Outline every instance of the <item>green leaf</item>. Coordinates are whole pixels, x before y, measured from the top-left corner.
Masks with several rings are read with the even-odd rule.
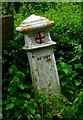
[[[14,83],[19,83],[20,80],[19,79],[17,76],[14,76],[10,83],[11,86],[12,83],[16,84]]]
[[[64,71],[67,76],[69,72],[69,70],[67,68],[62,70]]]
[[[17,75],[19,78],[19,79],[23,80],[25,78],[25,74],[20,71],[19,72],[18,70]]]
[[[74,80],[76,86],[78,86],[83,82],[81,80]]]
[[[18,87],[22,90],[26,89],[25,88],[25,86],[21,83],[17,85],[19,86]]]
[[[75,77],[79,74],[77,72],[73,71],[72,77]]]
[[[8,88],[8,93],[9,91],[11,95],[12,94],[16,92],[17,91],[17,87],[16,84],[12,84],[14,85],[10,85]]]
[[[65,74],[68,75],[72,73],[72,69],[70,64],[69,66],[68,64],[64,62],[60,62],[60,64],[59,68],[62,72],[63,70]]]
[[[79,98],[77,96],[74,101],[74,103],[78,102]]]
[[[7,110],[10,109],[12,109],[13,108],[15,104],[7,104],[6,108],[7,106]]]
[[[30,95],[26,93],[22,93],[24,94],[22,95],[28,99],[30,99]]]
[[[18,70],[16,66],[14,65],[12,65],[9,69],[9,74],[12,75],[10,74],[14,75],[15,75],[15,74]]]
[[[52,119],[52,115],[49,111],[46,115],[46,118],[50,119],[48,120]]]
[[[35,114],[36,110],[31,108],[30,109],[31,114]]]
[[[79,64],[75,64],[75,68],[78,69],[79,68],[83,69],[83,66],[80,62]]]
[[[73,94],[74,92],[71,90],[69,90],[69,93]]]
[[[62,81],[61,82],[62,86],[64,86],[69,82],[64,80]]]
[[[28,106],[27,102],[25,103],[24,104],[24,108],[28,108]]]
[[[41,120],[41,118],[40,114],[36,114],[35,117],[36,120]]]

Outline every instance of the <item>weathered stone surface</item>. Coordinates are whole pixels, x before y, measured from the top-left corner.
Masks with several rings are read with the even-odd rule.
[[[31,52],[29,52],[27,53],[29,60],[31,70],[31,74],[33,82],[33,84],[35,92],[35,96],[39,93],[40,93],[44,92],[45,94],[51,96],[49,95],[58,94],[56,95],[60,94],[60,89],[59,80],[57,72],[56,64],[55,59],[53,52],[53,47],[51,46],[52,47],[48,47],[40,48],[36,50],[36,49]]]
[[[53,51],[54,51],[54,46],[56,43],[52,41],[49,32],[49,27],[53,26],[54,24],[53,20],[52,22],[47,19],[46,18],[34,15],[29,16],[27,19],[22,22],[20,26],[16,28],[17,31],[22,32],[24,33],[25,41],[25,47],[24,45],[23,49],[26,50],[27,54],[29,60],[31,73],[33,86],[34,88],[34,92],[35,96],[43,92],[44,93],[48,96],[54,95],[55,94],[59,95],[60,93],[60,87],[58,74],[57,70],[56,63]],[[28,28],[28,26],[31,26],[31,28]],[[26,30],[25,28],[26,26]],[[50,24],[47,24],[48,23]]]
[[[27,32],[31,31],[29,32],[36,30],[40,29],[38,30],[43,29],[50,27],[54,25],[54,22],[52,21],[50,21],[44,17],[34,15],[33,13],[31,16],[26,19],[21,23],[19,27],[16,28],[16,30],[20,32],[25,32],[23,33]]]

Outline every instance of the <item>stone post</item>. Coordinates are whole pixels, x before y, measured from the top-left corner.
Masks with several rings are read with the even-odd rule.
[[[4,15],[6,16],[2,16],[2,48],[3,50],[7,48],[6,47],[9,41],[13,39],[14,35],[13,36],[14,24],[14,17],[11,15]]]
[[[4,58],[4,53],[3,55],[4,52],[3,51],[7,49],[7,46],[11,39],[12,41],[14,37],[13,30],[14,32],[14,17],[11,15],[6,15],[1,17],[2,23],[2,44],[1,43],[0,46],[2,45],[2,55]],[[2,74],[5,74],[10,66],[10,65],[7,60],[2,66]],[[1,53],[1,49],[0,51]],[[1,41],[1,40],[0,39],[0,41]]]
[[[33,13],[31,16],[26,19],[21,23],[19,27],[16,28],[16,30],[23,33],[25,38],[25,47],[24,45],[23,49],[26,50],[29,61],[31,73],[33,88],[34,88],[34,92],[35,96],[38,96],[38,94],[43,93],[45,93],[47,96],[56,95],[54,94],[59,95],[60,93],[60,87],[58,75],[56,65],[55,59],[53,51],[54,51],[54,46],[56,43],[52,41],[49,32],[49,28],[54,25],[54,22],[52,21],[50,21],[44,17],[34,15]]]

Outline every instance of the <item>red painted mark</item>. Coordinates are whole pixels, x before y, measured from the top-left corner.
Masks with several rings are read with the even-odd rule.
[[[41,34],[39,33],[38,34],[37,33],[35,38],[36,42],[38,39],[40,42],[41,43],[44,41],[41,39],[45,38],[45,36],[41,36]]]

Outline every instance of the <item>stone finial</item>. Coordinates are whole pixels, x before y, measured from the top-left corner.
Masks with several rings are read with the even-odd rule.
[[[22,32],[26,32],[24,33],[32,31],[40,29],[38,30],[43,29],[50,27],[54,25],[54,22],[49,20],[44,17],[39,16],[32,14],[31,16],[26,19],[21,23],[19,27],[16,28],[17,31]]]

